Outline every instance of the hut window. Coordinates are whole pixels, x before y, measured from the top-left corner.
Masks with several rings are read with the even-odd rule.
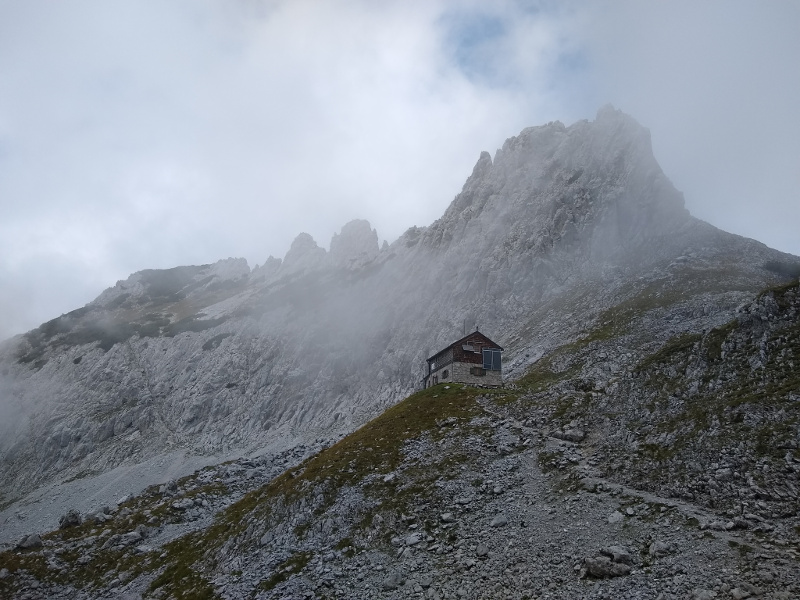
[[[495,370],[497,371],[501,370],[501,351],[494,349],[483,349],[483,368],[487,370]]]

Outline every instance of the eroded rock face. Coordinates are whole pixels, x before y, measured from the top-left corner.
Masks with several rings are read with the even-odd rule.
[[[647,130],[620,112],[607,107],[593,122],[583,121],[566,128],[561,122],[530,128],[507,141],[494,157],[482,152],[472,174],[443,216],[429,227],[415,227],[379,252],[376,233],[365,220],[350,222],[333,240],[328,254],[307,233],[297,236],[283,261],[272,259],[251,274],[242,259],[228,259],[215,264],[139,272],[101,294],[94,302],[0,345],[3,401],[18,418],[0,424],[0,473],[8,499],[51,479],[107,471],[124,461],[140,461],[177,447],[208,456],[346,432],[419,387],[426,358],[462,335],[465,321],[475,325],[505,347],[505,377],[515,378],[548,349],[582,337],[595,326],[612,318],[603,311],[629,299],[654,312],[643,324],[652,340],[665,339],[690,327],[712,328],[728,321],[733,310],[762,288],[787,278],[763,265],[795,260],[753,241],[726,234],[687,215],[681,194],[670,184],[653,158]],[[617,356],[588,370],[612,374],[633,359]],[[584,425],[569,428],[575,441]]]
[[[319,247],[311,236],[306,233],[301,233],[293,241],[289,250],[284,258],[282,266],[284,270],[288,270],[299,271],[303,269],[307,269],[312,270],[320,265],[324,259],[326,253],[324,249]]]
[[[364,266],[374,260],[379,252],[377,232],[371,228],[369,222],[364,220],[355,220],[346,224],[342,229],[340,234],[334,234],[330,246],[330,257],[334,264],[353,270]]]
[[[82,522],[82,518],[79,512],[73,509],[74,510],[70,510],[59,519],[59,529],[65,529],[71,527],[79,526]]]

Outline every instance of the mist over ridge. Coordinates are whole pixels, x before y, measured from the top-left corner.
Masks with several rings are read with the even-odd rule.
[[[793,265],[795,258],[717,229],[688,215],[681,193],[674,188],[653,158],[648,131],[627,115],[607,105],[593,121],[580,121],[566,128],[560,121],[525,129],[492,155],[481,153],[472,173],[440,219],[427,226],[410,228],[393,243],[378,247],[378,235],[365,220],[347,223],[325,251],[309,234],[299,233],[282,259],[271,257],[252,271],[244,259],[226,259],[213,264],[140,271],[105,291],[89,304],[1,344],[0,369],[6,391],[2,405],[26,407],[31,419],[10,425],[0,440],[0,473],[7,482],[6,501],[49,481],[102,473],[119,465],[140,462],[176,448],[206,457],[292,445],[346,433],[419,387],[426,357],[460,336],[464,328],[478,327],[506,347],[506,377],[510,382],[547,351],[585,335],[610,307],[658,287],[658,295],[680,307],[684,317],[657,324],[662,338],[702,324],[710,328],[728,321],[732,310],[763,287],[787,280],[788,275],[774,265]]]

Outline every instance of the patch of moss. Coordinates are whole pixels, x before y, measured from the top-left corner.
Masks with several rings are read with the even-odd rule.
[[[353,541],[350,537],[345,537],[340,540],[334,545],[334,549],[341,551],[343,551],[346,556],[351,557],[355,554],[355,545]]]
[[[768,423],[757,428],[754,433],[753,440],[753,447],[758,457],[766,457],[771,456],[775,458],[779,458],[783,456],[785,452],[781,447],[780,442],[794,437],[795,431],[793,424],[783,423]]]
[[[560,468],[559,464],[561,460],[561,455],[557,452],[543,450],[538,453],[537,458],[538,465],[543,473],[548,473],[556,470]]]
[[[643,371],[655,365],[660,364],[667,363],[673,359],[675,355],[685,356],[692,350],[695,344],[701,341],[702,337],[700,334],[682,334],[669,339],[659,350],[643,359],[636,367],[636,371]]]
[[[76,311],[65,315],[43,325],[38,329],[25,334],[25,338],[29,345],[29,349],[18,357],[19,363],[37,363],[41,361],[47,362],[43,358],[47,350],[65,346],[87,345],[96,343],[105,353],[115,345],[126,341],[135,336],[144,337],[158,337],[164,328],[170,325],[170,319],[159,315],[147,315],[144,319],[137,321],[119,321],[108,318],[100,318],[90,321],[78,320],[73,316]]]
[[[300,572],[305,568],[313,556],[313,552],[296,552],[277,567],[272,575],[258,584],[258,589],[264,591],[272,590],[279,584],[287,580],[291,576]]]
[[[746,544],[740,543],[734,540],[729,540],[728,545],[733,549],[737,550],[740,556],[743,558],[747,557],[748,554],[754,551],[753,547]]]
[[[734,331],[738,322],[734,319],[725,325],[711,330],[706,336],[704,341],[705,347],[705,353],[708,360],[717,360],[721,358],[722,354],[722,346],[725,340],[732,331]]]
[[[488,399],[498,406],[506,406],[517,402],[521,395],[516,391],[504,388],[496,388],[494,389],[487,389],[483,390],[483,395]]]
[[[568,421],[573,418],[585,415],[591,404],[591,397],[586,393],[581,395],[571,395],[561,396],[554,406],[551,415],[551,419],[555,421]]]
[[[417,393],[387,410],[381,415],[361,428],[305,462],[296,470],[284,473],[267,487],[272,494],[280,494],[291,500],[297,498],[306,486],[311,484],[329,481],[336,487],[352,484],[376,472],[387,473],[395,470],[402,462],[402,447],[406,440],[420,437],[423,433],[430,433],[436,438],[444,434],[447,428],[440,428],[438,424],[448,418],[454,417],[462,422],[484,413],[476,399],[485,391],[458,384],[440,385]]]
[[[552,355],[542,359],[531,367],[527,373],[517,381],[518,386],[524,390],[530,392],[537,392],[545,390],[555,384],[575,377],[579,371],[580,366],[576,365],[562,371],[556,371],[552,369],[553,356]],[[566,352],[566,351],[559,347],[559,351]]]
[[[218,597],[209,581],[194,567],[202,558],[204,550],[204,535],[200,532],[194,532],[170,542],[163,547],[167,555],[164,560],[164,569],[150,584],[148,591],[152,593],[158,590],[170,597],[182,600],[209,600]]]
[[[96,475],[98,473],[93,470],[84,470],[77,473],[77,474],[62,481],[62,483],[67,483]]]
[[[674,447],[668,447],[657,444],[640,444],[639,448],[639,452],[644,455],[649,459],[659,463],[663,463],[674,457],[676,452]]]
[[[10,506],[20,498],[17,497],[10,497],[6,498],[4,494],[0,491],[0,511],[4,510]]]

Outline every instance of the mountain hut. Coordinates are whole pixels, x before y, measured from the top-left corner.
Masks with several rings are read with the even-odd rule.
[[[427,359],[427,373],[423,379],[423,387],[427,388],[440,383],[450,382],[495,387],[502,385],[501,353],[504,349],[477,330],[458,340]]]

